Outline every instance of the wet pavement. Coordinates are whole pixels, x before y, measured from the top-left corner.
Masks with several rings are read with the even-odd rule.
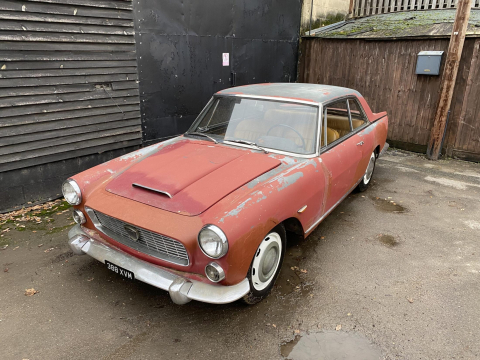
[[[456,161],[430,162],[419,156],[393,151],[378,162],[372,187],[364,193],[350,195],[306,240],[290,238],[281,274],[271,295],[260,304],[250,307],[237,303],[218,306],[193,302],[183,306],[173,305],[167,293],[142,283],[121,279],[92,258],[73,256],[66,244],[67,231],[72,221],[68,212],[48,215],[51,220],[25,226],[9,223],[0,227],[0,309],[0,359],[208,359],[474,359],[480,357],[480,344],[477,339],[480,326],[480,260],[480,165]],[[33,289],[37,292],[26,297],[25,289]]]
[[[323,331],[325,332],[309,333],[295,336],[294,340],[281,345],[281,354],[285,359],[292,360],[310,360],[317,359],[340,360],[352,359],[359,360],[382,360],[382,355],[380,349],[372,344],[369,340],[355,333],[349,333],[337,331]]]

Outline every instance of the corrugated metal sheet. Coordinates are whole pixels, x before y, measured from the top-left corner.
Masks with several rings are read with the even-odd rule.
[[[32,0],[28,1],[2,0],[0,4],[0,172],[32,166],[141,144],[141,127],[132,2],[128,0]]]

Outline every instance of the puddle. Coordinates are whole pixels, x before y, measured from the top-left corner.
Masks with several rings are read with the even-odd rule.
[[[399,243],[395,238],[395,237],[391,235],[386,235],[382,234],[378,236],[378,240],[383,244],[389,247],[394,247],[398,245],[399,245]]]
[[[371,197],[375,204],[380,210],[385,212],[402,213],[406,211],[406,208],[401,205],[398,204],[394,201],[390,199],[386,199],[375,197]]]
[[[312,239],[305,240],[301,240],[295,245],[287,248],[281,272],[276,282],[275,289],[281,297],[291,296],[292,297],[299,298],[307,297],[310,292],[313,288],[314,282],[309,280],[308,277],[309,270],[303,267],[302,264],[307,255],[315,251],[315,247],[318,243],[318,240]]]
[[[281,345],[281,354],[285,359],[294,360],[372,360],[382,359],[381,351],[367,339],[357,334],[334,331],[319,332],[301,335],[297,335],[294,340]]]

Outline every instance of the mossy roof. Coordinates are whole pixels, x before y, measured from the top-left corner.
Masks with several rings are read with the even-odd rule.
[[[321,30],[321,28],[316,31],[315,36],[323,38],[362,38],[367,39],[390,38],[427,37],[438,37],[436,38],[450,37],[455,16],[455,9],[443,10],[427,10],[398,12],[394,13],[374,15],[362,18],[351,20],[330,29]],[[473,37],[480,36],[480,10],[472,9],[467,30],[467,36]]]

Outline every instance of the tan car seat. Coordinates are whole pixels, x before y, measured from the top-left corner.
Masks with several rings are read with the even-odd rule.
[[[328,127],[334,129],[339,133],[340,137],[342,137],[346,135],[351,132],[350,127],[349,121],[348,117],[341,116],[335,115],[331,115],[329,114],[327,119],[327,123]],[[353,130],[363,125],[365,122],[361,120],[356,120],[352,119]]]
[[[239,123],[236,127],[234,133],[235,138],[241,139],[253,142],[257,142],[259,137],[264,136],[267,132],[269,128],[268,124],[261,120],[247,119],[249,120],[244,120]],[[227,137],[229,135],[227,131]]]
[[[327,128],[327,145],[335,141],[340,138],[340,137],[339,133],[335,130],[330,128]],[[325,146],[324,141],[324,131],[322,131],[321,145],[322,147]]]

